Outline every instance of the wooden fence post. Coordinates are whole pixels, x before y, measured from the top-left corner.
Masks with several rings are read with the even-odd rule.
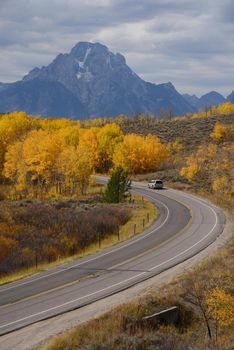
[[[134,236],[136,233],[136,224],[134,224]]]

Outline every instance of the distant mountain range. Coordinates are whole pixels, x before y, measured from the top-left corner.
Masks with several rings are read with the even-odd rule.
[[[69,54],[59,54],[47,67],[35,68],[31,71],[20,81],[13,83],[0,83],[0,112],[4,113],[19,110],[23,110],[30,114],[35,115],[59,117],[67,117],[78,119],[101,116],[109,117],[121,114],[134,115],[141,113],[151,113],[158,114],[167,112],[176,115],[180,115],[190,112],[194,112],[206,105],[213,105],[225,101],[224,97],[216,92],[212,92],[201,97],[179,94],[171,83],[153,84],[145,81],[132,71],[121,54],[114,54],[105,46],[98,43],[81,42],[74,46]],[[234,91],[228,98],[234,100]]]
[[[182,95],[187,101],[189,103],[195,108],[198,110],[202,109],[206,107],[216,106],[220,104],[221,103],[228,101],[234,103],[234,91],[225,99],[221,94],[215,91],[212,91],[204,95],[199,98],[195,95],[184,94]]]

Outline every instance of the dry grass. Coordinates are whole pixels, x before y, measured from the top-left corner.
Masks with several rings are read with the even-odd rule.
[[[208,118],[198,118],[194,119],[186,118],[181,118],[169,120],[152,120],[147,123],[143,121],[139,120],[134,120],[128,119],[122,126],[124,133],[134,133],[143,135],[154,134],[160,138],[161,142],[166,143],[173,142],[178,139],[186,146],[186,150],[189,152],[193,151],[203,140],[206,142],[211,142],[210,134],[213,130],[214,126],[216,122],[222,122],[222,124],[229,124],[233,123],[234,119],[234,114],[226,116],[222,115],[213,116]]]
[[[91,244],[82,251],[82,253],[76,254],[70,257],[62,258],[50,263],[43,263],[39,264],[37,268],[36,267],[32,267],[28,269],[24,269],[6,276],[0,278],[0,285],[8,283],[28,277],[34,274],[62,264],[67,263],[80,258],[114,245],[120,242],[128,239],[134,235],[134,224],[136,227],[135,234],[139,234],[146,228],[151,225],[157,216],[157,210],[151,202],[147,200],[142,200],[142,198],[135,196],[134,199],[134,204],[130,204],[124,205],[132,209],[132,215],[130,219],[126,224],[120,226],[119,235],[120,240],[118,240],[118,234],[113,234],[109,235],[101,241],[101,247],[99,247],[99,243],[95,242],[96,243]],[[143,228],[143,218],[145,225]],[[149,216],[149,222],[147,219]]]
[[[121,227],[120,232],[120,237],[125,240],[129,238],[134,235],[134,226],[136,226],[136,229],[135,234],[139,234],[140,233],[146,228],[150,226],[156,218],[157,216],[157,210],[151,202],[145,199],[142,199],[142,197],[135,196],[134,198],[135,202],[135,209],[133,209],[133,215],[131,219],[124,225]],[[143,224],[143,220],[144,222],[144,227]]]

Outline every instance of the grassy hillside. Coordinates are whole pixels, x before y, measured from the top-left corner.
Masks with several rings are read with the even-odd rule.
[[[195,147],[199,146],[202,143],[207,143],[212,141],[210,135],[213,130],[216,123],[220,122],[226,125],[230,125],[234,123],[234,114],[232,114],[227,116],[223,115],[207,117],[193,118],[175,118],[171,120],[160,120],[136,118],[132,120],[129,119],[122,123],[121,127],[124,133],[134,133],[142,135],[146,135],[152,133],[158,136],[163,143],[175,142],[178,138],[186,147],[186,152],[194,151]]]

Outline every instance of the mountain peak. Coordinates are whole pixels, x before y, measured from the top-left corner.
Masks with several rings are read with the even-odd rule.
[[[175,88],[173,84],[169,81],[169,82],[161,84],[170,89],[176,90],[175,89]]]
[[[211,96],[224,98],[221,94],[216,91],[211,91],[207,93],[200,97],[202,98],[206,96]]]
[[[31,94],[27,96],[27,104],[23,109],[30,113],[47,114],[46,105],[50,99],[49,89],[53,86],[54,101],[57,101],[57,95],[61,101],[61,95],[66,95],[66,100],[73,103],[74,108],[68,109],[68,116],[73,115],[77,110],[77,117],[86,116],[86,117],[101,116],[114,116],[123,113],[130,115],[134,115],[140,113],[155,113],[172,106],[174,114],[183,114],[190,111],[194,111],[193,107],[188,103],[184,99],[170,82],[158,85],[147,83],[131,70],[131,69],[126,63],[124,56],[119,53],[113,53],[104,45],[99,43],[83,42],[79,42],[71,49],[70,53],[60,54],[46,67],[38,68],[33,69],[19,84],[10,90],[8,88],[1,92],[0,101],[0,111],[9,111],[10,106],[14,104],[14,109],[22,109],[20,97],[24,96],[25,92],[30,90]],[[44,105],[43,110],[41,108],[42,100]],[[17,99],[17,106],[13,103]]]
[[[203,109],[208,106],[214,106],[219,105],[219,104],[224,102],[225,100],[225,98],[219,93],[215,91],[211,91],[203,95],[199,98],[195,95],[183,94],[183,97],[193,106],[198,110]]]
[[[227,96],[227,101],[232,102],[230,103],[234,103],[234,90],[231,92],[232,93]]]
[[[29,79],[37,78],[38,74],[40,73],[41,69],[37,67],[33,68],[32,70],[30,70],[28,74],[23,77],[24,82],[25,81]]]
[[[102,44],[97,42],[95,43],[83,41],[82,41],[80,42],[79,42],[72,48],[70,52],[72,53],[73,52],[76,50],[92,48],[97,48],[108,51],[110,50],[106,46]]]
[[[201,96],[200,101],[200,107],[202,108],[206,106],[214,106],[219,105],[219,104],[224,102],[225,100],[225,98],[219,93],[215,91],[212,91],[208,93]]]
[[[71,49],[70,54],[71,55],[78,59],[84,59],[84,58],[88,51],[89,52],[93,50],[96,51],[108,53],[109,51],[107,47],[106,46],[99,43],[83,42],[79,42]]]
[[[124,56],[122,54],[118,53],[115,54],[110,51],[105,45],[99,43],[83,42],[78,42],[71,50],[69,54],[80,62],[82,67],[85,63],[87,58],[90,56],[96,60],[100,60],[101,59],[107,62],[108,63],[110,63],[110,59],[116,63],[117,62],[120,64],[126,65],[126,61]]]

